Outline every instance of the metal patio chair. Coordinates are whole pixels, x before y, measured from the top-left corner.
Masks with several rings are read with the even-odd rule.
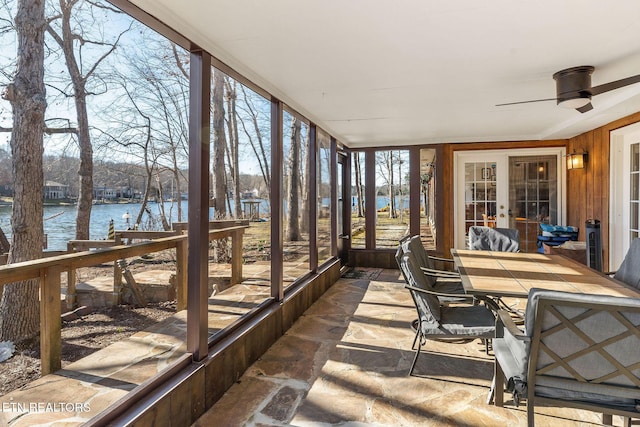
[[[422,286],[420,277],[424,277],[418,267],[409,255],[403,255],[401,262],[401,268],[407,280],[406,288],[410,291],[418,314],[418,322],[416,335],[417,347],[415,355],[408,374],[412,375],[422,348],[428,339],[437,340],[444,340],[458,342],[467,342],[477,339],[482,339],[485,343],[495,336],[495,318],[492,312],[486,306],[475,304],[474,298],[470,296],[464,297],[466,304],[460,303],[449,306],[442,304],[439,298],[445,297],[462,299],[460,295],[442,293]]]
[[[636,238],[632,242],[628,251],[623,261],[617,271],[613,274],[613,278],[636,288],[640,288],[640,238]]]
[[[521,398],[527,398],[528,426],[534,426],[534,405],[543,405],[584,409],[603,413],[603,422],[611,424],[611,415],[622,415],[628,426],[630,418],[640,417],[638,405],[640,401],[640,341],[640,299],[553,291],[534,288],[529,294],[523,331],[516,327],[508,313],[501,311],[496,322],[496,337],[493,341],[495,360],[494,384],[489,397],[490,402],[493,392],[496,406],[502,406],[504,385],[513,396],[516,406]]]

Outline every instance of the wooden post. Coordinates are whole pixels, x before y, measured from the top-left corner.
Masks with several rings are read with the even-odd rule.
[[[41,373],[43,376],[54,372],[61,368],[61,284],[60,280],[61,268],[58,266],[52,266],[41,270],[40,279],[40,338],[41,360]]]
[[[112,298],[112,304],[115,306],[119,305],[121,301],[122,280],[122,271],[119,265],[117,258],[114,262],[114,270],[113,272],[114,282]],[[118,246],[122,244],[122,239],[120,234],[116,233],[115,238],[115,245]]]
[[[231,285],[238,284],[242,282],[242,269],[243,259],[242,255],[243,251],[243,239],[244,229],[239,229],[232,232],[232,244],[231,273]]]
[[[71,311],[76,307],[77,300],[76,299],[76,270],[74,266],[72,262],[67,272],[67,280],[66,303],[67,309]],[[68,242],[67,247],[67,252],[70,253],[76,252],[75,251],[73,243]]]
[[[189,125],[189,150],[188,251],[187,351],[193,354],[194,361],[200,361],[206,358],[208,353],[208,295],[207,291],[208,239],[206,232],[208,228],[210,138],[211,117],[210,113],[211,93],[211,55],[193,45],[190,56]]]
[[[187,240],[185,239],[177,243],[176,248],[176,286],[177,312],[187,308],[187,281],[188,279],[187,274],[188,270],[187,265],[188,265],[187,254],[188,253],[187,246]]]

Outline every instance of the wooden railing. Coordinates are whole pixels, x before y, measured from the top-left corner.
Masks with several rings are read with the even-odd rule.
[[[180,234],[148,241],[126,245],[104,242],[105,247],[53,256],[40,259],[0,266],[0,292],[4,285],[31,279],[40,279],[40,328],[41,368],[42,376],[51,373],[61,368],[61,274],[65,271],[74,278],[67,283],[75,289],[75,269],[106,263],[175,248],[176,252],[176,278],[177,310],[186,309],[187,293],[187,234]],[[232,237],[232,272],[231,283],[236,284],[242,280],[242,241],[244,232],[248,224],[237,225],[209,231],[209,241]],[[120,233],[122,238],[141,238],[141,231],[128,231]],[[74,246],[80,248],[93,243],[75,241]],[[151,234],[144,234],[148,239]]]

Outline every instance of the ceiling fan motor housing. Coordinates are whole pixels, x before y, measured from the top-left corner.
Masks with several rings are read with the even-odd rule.
[[[594,70],[594,66],[578,66],[559,71],[553,74],[553,78],[556,82],[557,103],[559,104],[564,101],[577,98],[591,98],[591,75]]]

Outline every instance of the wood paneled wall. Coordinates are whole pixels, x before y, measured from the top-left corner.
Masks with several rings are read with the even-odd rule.
[[[610,132],[620,128],[640,121],[640,112],[626,117],[572,138],[568,142],[567,153],[584,150],[588,152],[588,159],[584,169],[567,171],[567,202],[568,210],[567,223],[580,225],[580,239],[585,240],[584,226],[586,219],[596,219],[600,220],[603,250],[603,262],[604,270],[608,269],[609,241],[610,172]]]

